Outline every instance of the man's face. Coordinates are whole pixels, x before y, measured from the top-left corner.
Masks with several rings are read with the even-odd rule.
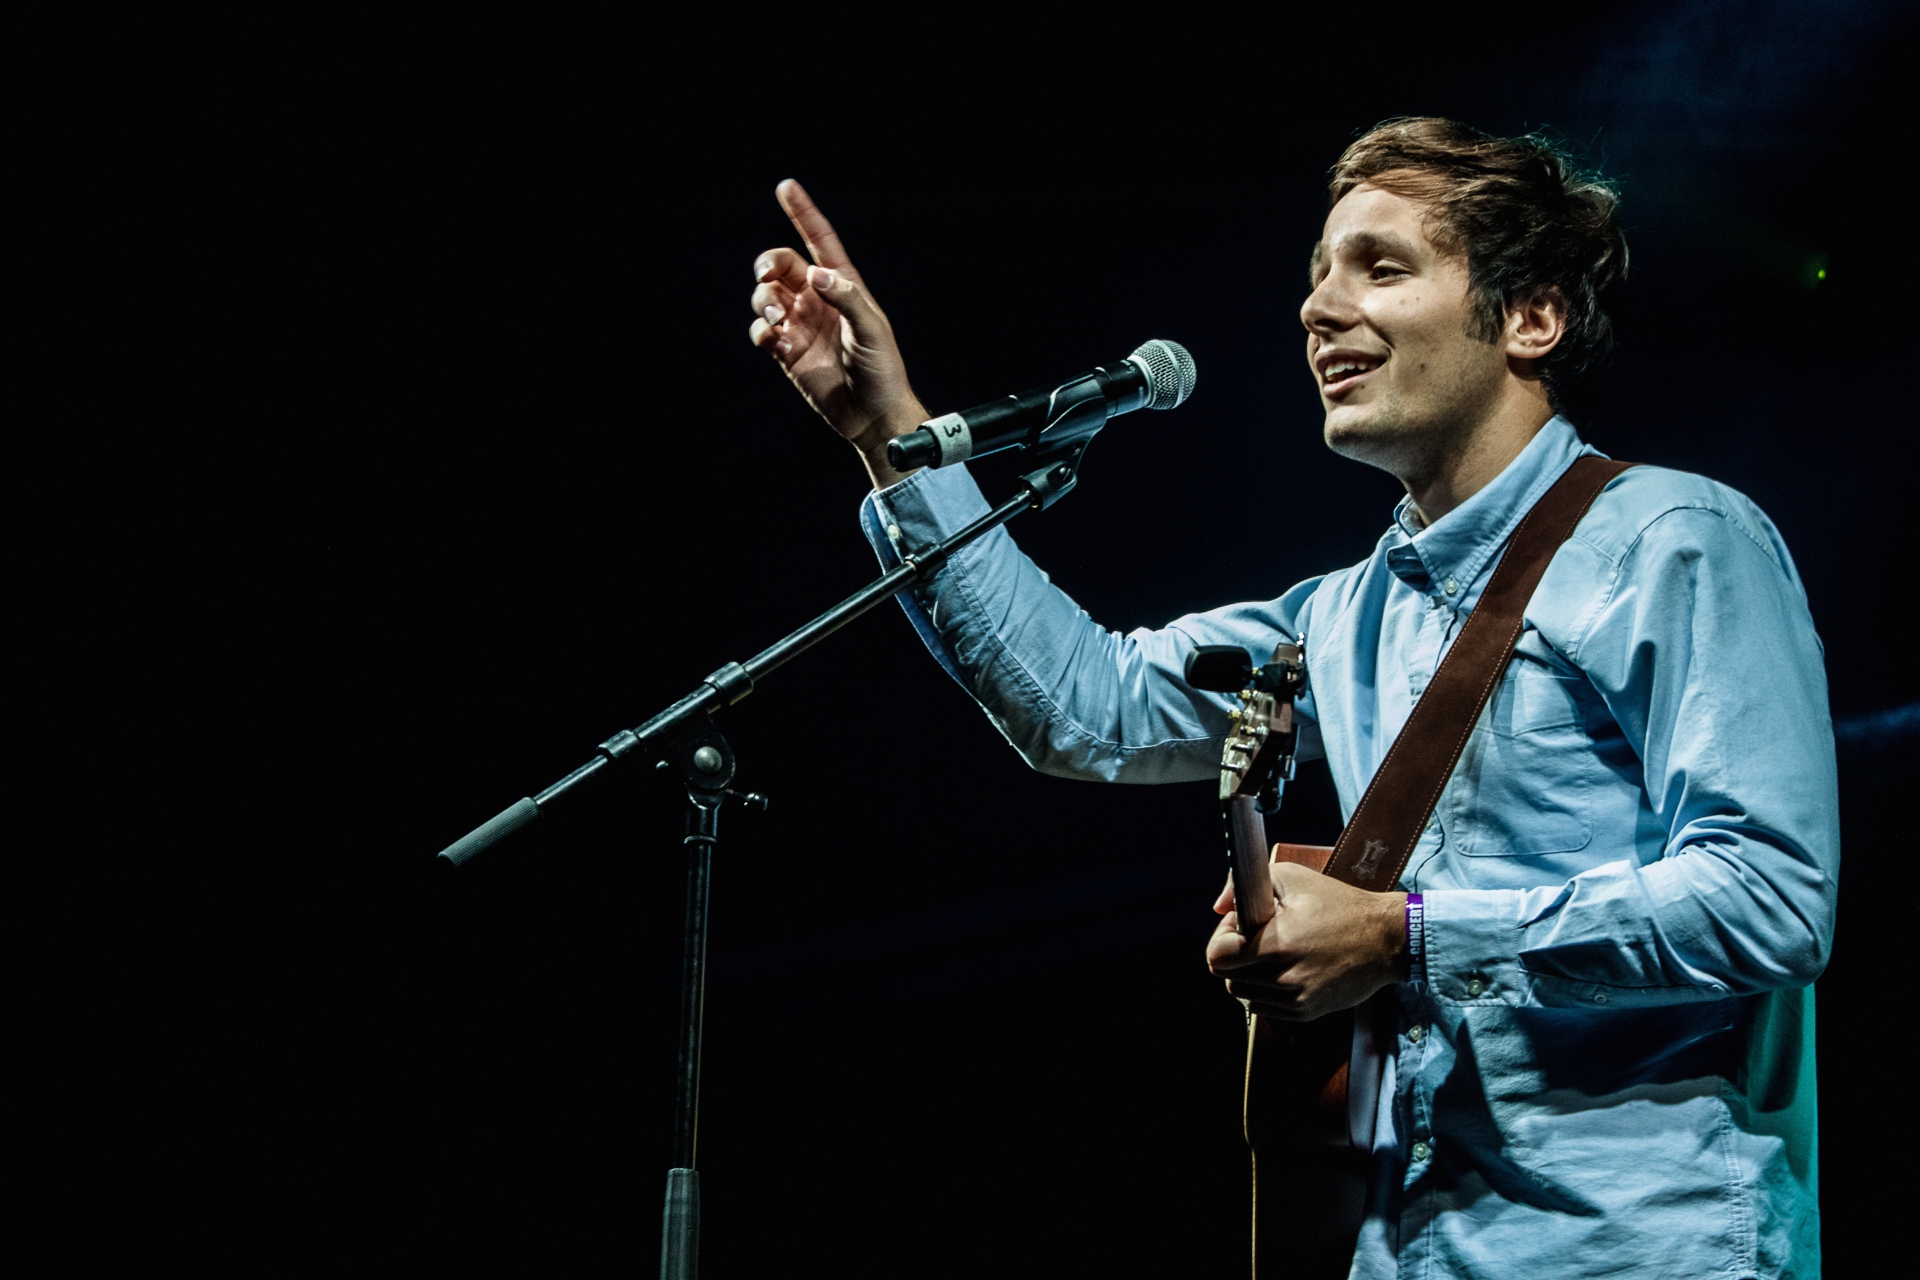
[[[1422,228],[1423,205],[1364,183],[1342,198],[1331,211],[1311,265],[1313,289],[1300,311],[1307,331],[1307,357],[1326,409],[1324,437],[1333,451],[1386,469],[1405,478],[1424,469],[1457,445],[1496,404],[1508,364],[1503,344],[1479,341],[1469,335],[1468,269],[1465,260],[1440,254]]]

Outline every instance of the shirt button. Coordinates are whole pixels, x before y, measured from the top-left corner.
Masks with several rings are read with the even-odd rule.
[[[1468,981],[1465,986],[1466,994],[1471,998],[1480,996],[1485,989],[1483,982],[1476,978]]]
[[[887,532],[890,539],[897,541],[901,535],[901,530],[897,524],[892,524],[888,526]]]
[[[1424,1028],[1417,1025],[1409,1029],[1407,1034],[1410,1042],[1417,1044],[1421,1042],[1424,1037]]]
[[[1602,992],[1594,995],[1593,999],[1595,1004],[1604,1005],[1609,1002],[1609,997],[1606,993]]]
[[[1415,1143],[1411,1149],[1411,1154],[1414,1161],[1424,1161],[1428,1159],[1432,1150],[1431,1145],[1423,1140]]]
[[[1443,584],[1446,594],[1451,596],[1457,593],[1458,589],[1458,584],[1455,578],[1449,577]]]

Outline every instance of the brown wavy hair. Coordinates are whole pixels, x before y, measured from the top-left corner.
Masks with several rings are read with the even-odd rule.
[[[1592,408],[1617,346],[1615,314],[1629,256],[1619,223],[1619,190],[1600,175],[1580,170],[1559,144],[1540,134],[1502,139],[1450,120],[1428,116],[1386,120],[1350,145],[1330,172],[1329,207],[1364,182],[1429,206],[1425,229],[1438,250],[1467,260],[1472,312],[1468,330],[1474,338],[1492,343],[1500,338],[1509,306],[1541,292],[1556,295],[1565,308],[1566,330],[1559,344],[1536,366],[1553,409],[1574,418]]]

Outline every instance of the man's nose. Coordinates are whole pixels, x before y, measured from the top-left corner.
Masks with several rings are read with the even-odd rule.
[[[1352,327],[1358,318],[1351,299],[1336,281],[1335,274],[1329,273],[1314,288],[1302,305],[1300,318],[1308,332],[1328,335],[1344,331]]]

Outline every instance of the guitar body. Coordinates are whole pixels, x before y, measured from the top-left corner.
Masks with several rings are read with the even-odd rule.
[[[1256,1280],[1344,1280],[1349,1271],[1362,1219],[1371,1156],[1354,1142],[1349,1090],[1357,1016],[1371,1016],[1368,1005],[1300,1024],[1253,1014],[1249,1019],[1243,1121],[1254,1164],[1253,1271]],[[1275,844],[1270,857],[1323,871],[1333,852],[1330,846]],[[1271,896],[1263,826],[1257,843],[1235,837],[1232,850],[1235,863],[1257,859]]]
[[[1349,1273],[1362,1221],[1371,1156],[1350,1143],[1348,1084],[1356,1011],[1344,1011],[1307,1023],[1290,1023],[1256,1015],[1250,1020],[1244,1109],[1245,1129],[1253,1160],[1253,1275],[1258,1280],[1343,1280]]]

